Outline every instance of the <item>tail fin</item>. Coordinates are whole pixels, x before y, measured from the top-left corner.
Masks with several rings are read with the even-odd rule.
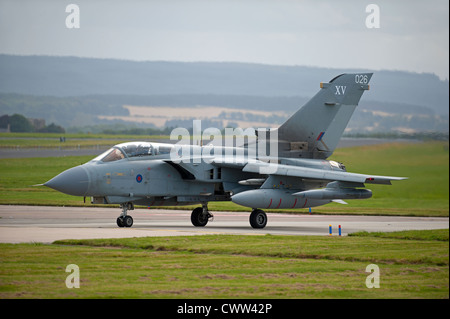
[[[279,144],[278,146],[279,156],[286,157],[319,158],[325,159],[332,154],[338,143],[364,91],[369,89],[369,82],[373,73],[358,73],[356,74],[343,74],[336,77],[328,83],[321,83],[319,92],[282,125],[278,128],[278,136]]]

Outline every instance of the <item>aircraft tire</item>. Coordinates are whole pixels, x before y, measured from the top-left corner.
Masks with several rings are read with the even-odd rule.
[[[118,226],[119,227],[123,227],[125,226],[123,222],[123,218],[122,217],[118,217],[116,221]]]
[[[192,211],[191,218],[191,222],[194,226],[199,227],[204,227],[208,222],[208,217],[203,215],[203,208],[201,207],[197,207]]]
[[[123,223],[124,227],[131,227],[133,224],[133,218],[131,216],[127,215],[128,216],[123,217]]]
[[[265,227],[267,223],[267,217],[266,213],[262,210],[258,209],[254,209],[250,215],[249,221],[252,228],[261,229]]]

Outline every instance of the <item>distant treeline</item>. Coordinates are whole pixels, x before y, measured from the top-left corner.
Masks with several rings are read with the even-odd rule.
[[[129,114],[127,109],[123,108],[121,104],[115,103],[110,103],[101,99],[93,97],[66,97],[44,96],[39,96],[16,94],[0,94],[0,114],[21,114],[29,118],[44,118],[46,122],[55,123],[64,127],[92,125],[99,124],[98,115],[113,115],[126,116]]]
[[[8,132],[24,132],[31,133],[29,132],[48,133],[65,133],[65,129],[62,127],[53,123],[49,125],[45,125],[45,120],[39,119],[30,119],[20,114],[13,114],[12,116],[4,115],[0,116],[0,127],[3,131]]]

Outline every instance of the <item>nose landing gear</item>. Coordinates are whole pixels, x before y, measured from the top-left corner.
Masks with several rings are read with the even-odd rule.
[[[131,227],[133,224],[133,219],[131,216],[127,215],[127,211],[130,210],[134,210],[134,204],[131,202],[126,203],[120,204],[121,209],[122,207],[122,212],[120,216],[118,217],[116,221],[118,226],[121,227]]]

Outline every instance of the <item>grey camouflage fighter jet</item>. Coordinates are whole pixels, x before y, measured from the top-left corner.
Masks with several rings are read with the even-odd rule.
[[[130,142],[117,145],[85,164],[66,170],[43,185],[70,195],[90,197],[93,204],[120,204],[122,211],[116,222],[119,227],[131,227],[134,221],[127,211],[134,209],[134,205],[165,206],[202,204],[191,212],[191,221],[194,226],[205,226],[212,216],[207,206],[210,201],[230,201],[252,209],[250,216],[250,225],[254,228],[265,228],[268,217],[262,209],[281,209],[306,208],[323,205],[333,201],[346,203],[342,200],[371,198],[372,193],[364,184],[391,184],[391,180],[401,180],[406,178],[349,173],[343,164],[326,160],[333,152],[364,91],[368,90],[372,73],[341,74],[327,83],[321,83],[319,92],[277,129],[266,130],[260,129],[254,130],[253,138],[248,138],[241,146],[205,145],[188,145],[145,142]]]

